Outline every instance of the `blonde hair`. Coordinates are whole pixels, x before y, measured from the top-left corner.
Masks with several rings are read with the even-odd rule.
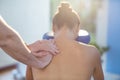
[[[78,25],[79,27],[80,23],[79,15],[71,8],[69,3],[65,2],[61,3],[61,5],[62,6],[58,7],[58,10],[55,14],[53,18],[53,26],[56,25],[59,29],[64,25],[65,25],[71,29],[72,28],[77,25]]]

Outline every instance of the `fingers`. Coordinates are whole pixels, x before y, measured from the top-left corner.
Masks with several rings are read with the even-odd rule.
[[[41,51],[45,51],[49,52],[54,55],[58,54],[59,52],[59,50],[56,45],[54,40],[53,39],[49,40],[40,40],[42,41],[39,40],[29,45],[28,46],[32,52],[37,53],[33,55],[38,56],[42,56],[47,54],[43,54],[39,52]]]
[[[55,44],[55,40],[54,39],[50,39],[49,41],[54,44]]]
[[[43,50],[51,52],[52,54],[56,54],[60,52],[59,51],[56,45],[54,40],[52,39],[50,40],[42,40],[41,43],[41,47]]]
[[[43,57],[49,54],[47,53],[49,52],[43,51],[39,51],[41,52],[33,52],[33,55],[39,58]]]
[[[52,49],[55,53],[55,54],[59,53],[59,50],[56,44],[55,45],[55,40],[53,39],[50,40],[52,44]]]
[[[49,49],[49,52],[51,52],[51,54],[55,55],[59,53],[59,51],[57,47],[55,46],[57,45],[51,45],[51,49]]]
[[[28,45],[28,47],[32,52],[36,52],[40,51],[39,46],[40,45],[38,41],[37,41],[33,43]]]
[[[53,44],[50,50],[50,52],[54,55],[58,54],[59,52],[58,48],[54,45]]]

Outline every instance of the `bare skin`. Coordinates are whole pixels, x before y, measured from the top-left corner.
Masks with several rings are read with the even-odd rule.
[[[53,18],[53,27],[54,37],[56,44],[57,45],[60,52],[61,53],[53,57],[51,63],[45,68],[41,70],[41,69],[32,68],[28,67],[27,72],[27,80],[90,80],[92,75],[94,78],[94,80],[104,80],[101,64],[101,62],[100,55],[98,51],[95,47],[85,44],[76,42],[75,39],[77,38],[80,27],[80,19],[78,14],[70,7],[69,3],[61,3],[61,6],[58,7],[58,11],[55,14]]]
[[[31,52],[26,45],[25,43],[19,34],[10,26],[4,21],[6,20],[2,20],[4,19],[0,16],[0,48],[3,50],[9,55],[13,58],[27,65],[37,68],[43,68],[42,64],[41,66],[41,61],[31,54]],[[34,53],[40,53],[37,51],[44,50],[49,51],[54,54],[56,54],[57,50],[56,46],[53,46],[50,41],[38,41],[40,40],[37,41],[30,46],[32,48],[34,48],[34,51],[31,51]],[[55,48],[51,48],[51,46],[53,47]]]
[[[28,79],[26,80],[90,80],[92,75],[94,78],[94,80],[104,80],[101,64],[101,62],[100,55],[98,51],[95,47],[85,44],[76,42],[74,39],[74,36],[70,36],[71,34],[71,32],[66,28],[64,28],[59,31],[56,32],[55,39],[57,45],[60,51],[60,54],[59,54],[53,58],[52,62],[44,69],[43,70],[39,69],[33,68],[28,67],[28,72],[27,77]]]

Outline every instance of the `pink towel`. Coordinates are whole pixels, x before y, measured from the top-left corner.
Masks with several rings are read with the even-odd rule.
[[[28,48],[32,51],[32,54],[38,58],[41,62],[41,68],[43,68],[47,66],[51,61],[54,55],[48,51],[44,50],[42,50],[38,51],[41,46],[42,43],[41,44],[41,40],[40,42],[39,40],[35,42],[29,45],[28,44]],[[53,48],[55,48],[55,45],[53,40],[49,40],[51,44],[54,44],[50,46]],[[42,42],[44,43],[46,42],[44,41]],[[45,47],[45,46],[44,45],[44,47]]]
[[[53,56],[50,52],[44,51],[39,52],[45,56],[39,57],[39,60],[41,61],[41,65],[43,69],[44,68],[49,65],[53,57]],[[47,55],[44,55],[45,54]]]

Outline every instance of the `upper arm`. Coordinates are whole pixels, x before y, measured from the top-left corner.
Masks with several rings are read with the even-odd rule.
[[[30,66],[27,66],[26,75],[26,80],[33,80],[32,69]]]
[[[99,50],[96,50],[96,53],[95,58],[96,56],[95,60],[96,58],[95,62],[95,66],[93,75],[94,79],[95,80],[104,80],[104,77],[101,63],[101,58],[99,57],[101,57],[98,51]]]

